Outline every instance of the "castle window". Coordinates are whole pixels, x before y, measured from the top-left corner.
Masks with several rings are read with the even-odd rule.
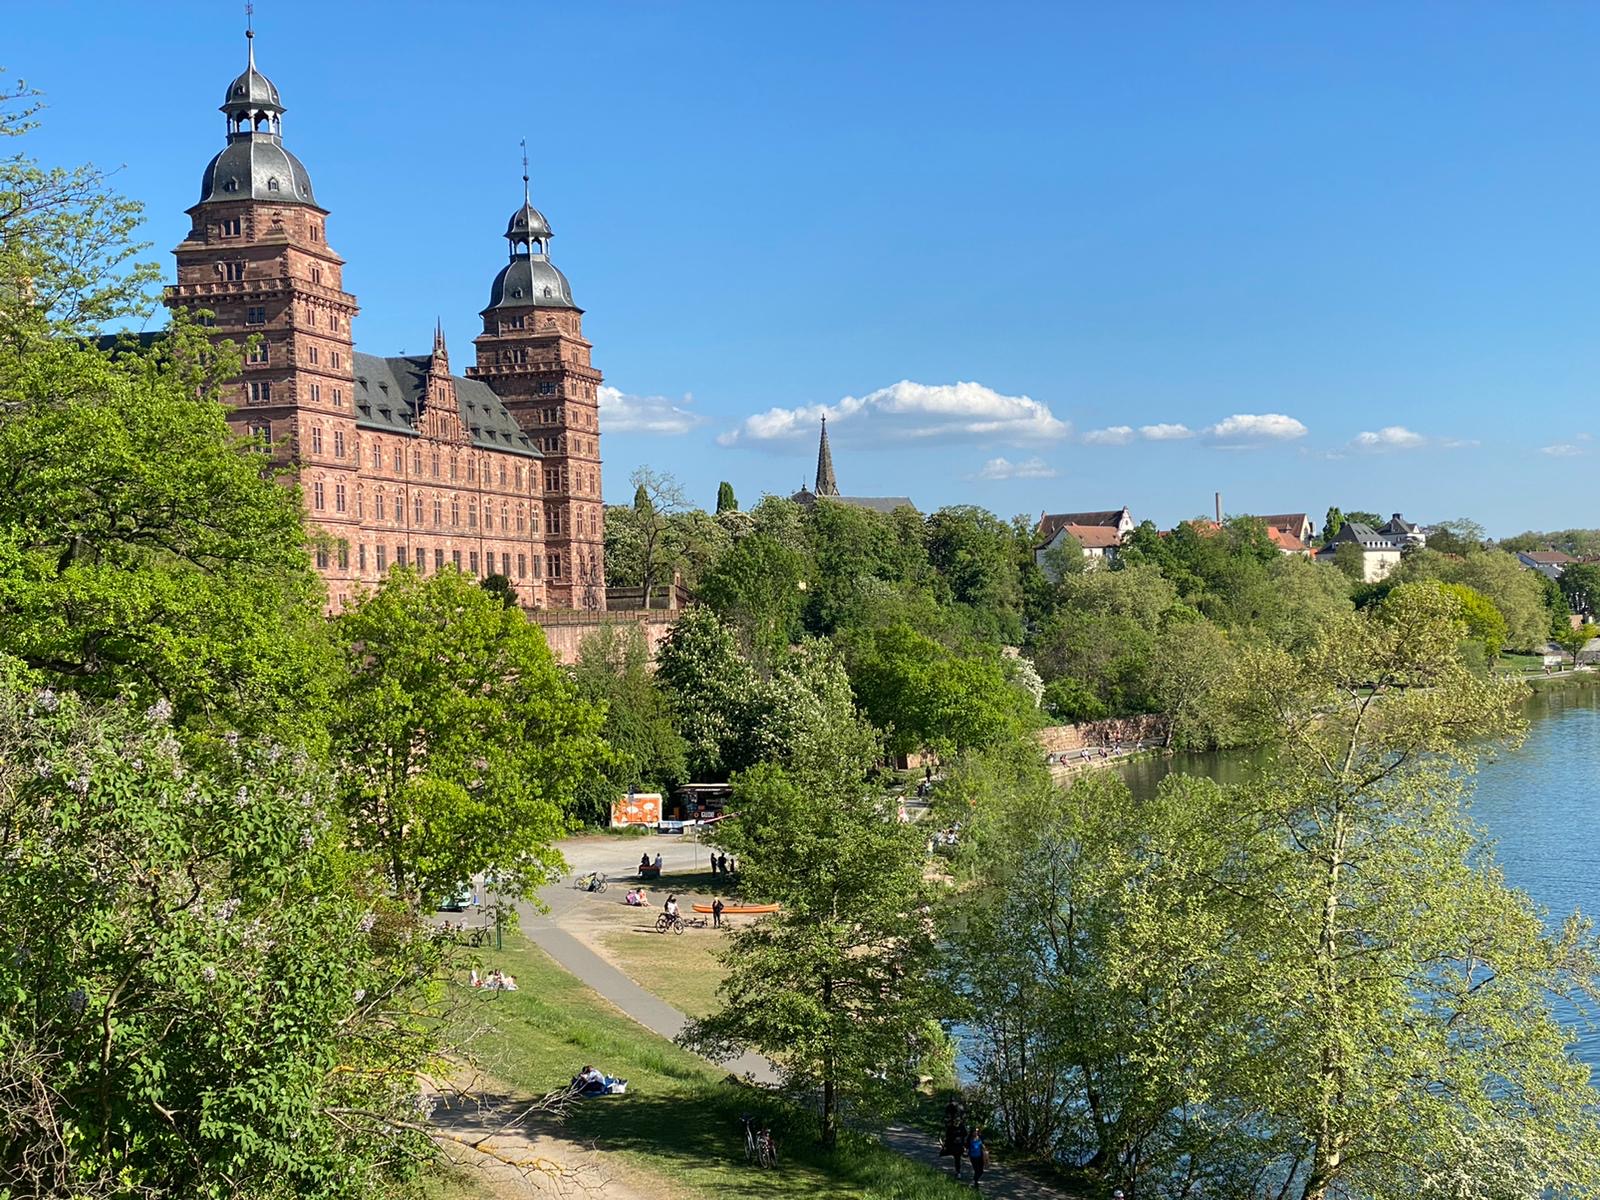
[[[323,439],[322,428],[319,426],[313,426],[311,430],[311,448],[313,453],[318,454],[322,453],[323,447]]]
[[[404,523],[404,504],[402,495],[397,493],[394,499],[393,512],[395,522]]]
[[[329,567],[329,554],[325,547],[319,546],[316,552],[315,557],[316,565],[319,570],[327,570]]]
[[[320,267],[312,267],[311,276],[313,284],[320,285],[322,282],[322,273]]]
[[[509,529],[509,513],[508,506],[502,503],[500,511],[500,527],[503,531]]]
[[[540,517],[538,509],[534,508],[529,515],[529,532],[536,535],[540,532]]]
[[[229,281],[239,281],[244,279],[245,271],[245,263],[241,261],[231,261],[224,264],[225,278]]]
[[[469,553],[469,563],[470,573],[474,575],[479,574],[479,556],[478,552],[474,551]]]
[[[264,325],[266,322],[266,311],[264,306],[252,306],[247,308],[246,313],[246,319],[245,323],[248,325]]]
[[[534,555],[531,560],[532,574],[534,579],[541,579],[541,560],[538,555]]]
[[[276,192],[280,190],[279,180],[275,177],[269,177],[267,185],[270,192]],[[258,128],[261,128],[261,122],[258,121]]]
[[[333,390],[333,405],[336,407],[343,407],[343,394],[341,388],[335,387]]]
[[[452,558],[452,565],[459,571],[461,567],[461,550],[452,550],[451,554]]]
[[[423,522],[424,508],[424,503],[423,498],[420,494],[413,497],[413,510],[414,522],[417,526],[421,526]]]
[[[325,509],[325,486],[323,482],[319,480],[313,482],[313,505],[315,509],[320,510]]]
[[[416,568],[419,574],[425,572],[426,560],[426,552],[424,548],[419,546],[415,550],[415,562]]]
[[[338,555],[339,569],[348,571],[349,566],[349,552],[347,543],[341,542],[339,546]]]
[[[265,341],[256,341],[250,347],[247,353],[247,362],[251,364],[260,365],[268,363],[269,359],[269,347]]]
[[[364,542],[357,546],[357,553],[358,571],[365,573],[367,567],[366,546]]]
[[[476,465],[475,460],[469,457],[467,463],[466,474],[468,481],[475,481],[476,477]]]
[[[438,478],[440,474],[440,454],[436,449],[431,456],[431,473],[434,478]]]
[[[526,524],[526,515],[524,509],[519,505],[516,516],[516,532],[524,532]]]
[[[444,550],[436,548],[434,552],[434,567],[436,571],[443,569],[444,563]]]
[[[470,501],[468,505],[468,528],[477,528],[477,507],[475,501]]]
[[[322,236],[322,227],[316,223],[312,223],[310,227],[310,236],[312,241],[320,241]]]
[[[422,457],[420,450],[413,451],[413,474],[417,476],[421,475],[423,470]]]
[[[499,465],[499,469],[498,473],[499,483],[503,488],[507,483],[507,465],[502,461]]]
[[[359,485],[356,490],[355,499],[355,514],[357,518],[364,518],[364,491]]]
[[[335,369],[339,369],[342,361],[340,351],[334,349],[331,353],[331,366]]]
[[[249,425],[248,430],[249,435],[263,443],[263,448],[271,439],[271,429],[270,422],[260,422]]]
[[[442,527],[442,503],[440,499],[435,497],[433,501],[433,523],[435,527]]]
[[[453,454],[450,464],[450,477],[453,481],[458,478],[459,464],[458,460]]]
[[[219,223],[219,232],[221,236],[228,237],[240,236],[242,231],[240,217],[222,219]]]
[[[336,429],[333,435],[333,441],[334,455],[337,459],[345,457],[345,438],[344,431]]]
[[[517,554],[517,569],[519,578],[527,578],[527,559],[524,553]]]
[[[551,511],[548,515],[548,531],[551,537],[560,537],[562,529],[562,517],[561,510],[557,509]]]
[[[558,553],[547,556],[549,577],[553,579],[558,579],[562,578],[562,555]]]
[[[405,546],[399,543],[395,547],[395,566],[402,568],[407,565],[407,558]]]
[[[387,563],[387,554],[386,547],[380,544],[375,547],[376,562],[377,570],[381,573],[386,569]]]
[[[552,493],[558,491],[559,479],[559,472],[554,468],[547,468],[545,472],[545,490]]]
[[[460,506],[458,498],[452,497],[450,506],[451,512],[451,525],[457,527],[460,525]]]
[[[382,465],[382,451],[381,446],[375,443],[372,448],[372,464],[375,469],[381,469]]]
[[[394,468],[397,472],[404,473],[404,452],[402,448],[397,445],[394,452]]]
[[[509,578],[511,574],[511,563],[510,553],[502,552],[501,557],[501,574]]]
[[[319,351],[317,346],[313,345],[308,348],[308,356],[310,363],[317,364],[319,360]]]

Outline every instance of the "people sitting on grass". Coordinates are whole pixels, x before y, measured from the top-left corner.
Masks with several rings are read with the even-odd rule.
[[[570,1086],[584,1096],[595,1096],[607,1094],[619,1094],[625,1091],[627,1081],[609,1076],[590,1065],[585,1065],[582,1069],[572,1080]]]
[[[648,903],[647,895],[644,889],[640,888],[635,890],[629,890],[625,896],[625,901],[628,905],[637,907],[644,906]]]
[[[493,970],[486,976],[480,978],[477,968],[472,968],[470,982],[472,987],[486,990],[513,991],[518,990],[518,986],[514,977],[497,968]]]

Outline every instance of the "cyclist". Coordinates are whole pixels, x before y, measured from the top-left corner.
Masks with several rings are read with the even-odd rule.
[[[674,922],[680,919],[679,908],[676,896],[670,894],[664,904],[664,911],[669,920]]]

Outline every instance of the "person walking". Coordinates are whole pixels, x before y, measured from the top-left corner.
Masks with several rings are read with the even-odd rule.
[[[712,906],[713,924],[713,928],[721,928],[722,916],[725,907],[722,899],[718,896],[714,901]]]
[[[974,1125],[971,1130],[966,1149],[973,1171],[973,1183],[974,1191],[978,1190],[981,1179],[987,1166],[987,1152],[981,1136],[981,1129]]]
[[[944,1116],[944,1132],[939,1157],[950,1156],[954,1161],[954,1176],[957,1180],[961,1179],[961,1161],[966,1148],[967,1134],[964,1105],[958,1098],[952,1098],[947,1104]]]

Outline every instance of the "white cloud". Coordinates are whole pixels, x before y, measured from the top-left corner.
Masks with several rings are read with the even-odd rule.
[[[1139,432],[1142,437],[1151,440],[1178,440],[1187,439],[1195,436],[1194,431],[1180,423],[1157,423],[1141,426]]]
[[[1588,447],[1573,443],[1558,443],[1542,447],[1540,452],[1553,457],[1575,457],[1584,455],[1588,453]]]
[[[815,438],[821,418],[828,418],[831,433],[842,428],[846,440],[919,441],[962,438],[1025,444],[1062,438],[1070,432],[1070,424],[1055,417],[1047,406],[1026,396],[1006,396],[974,381],[932,386],[904,380],[861,397],[846,396],[833,405],[818,404],[789,408],[773,408],[745,419],[738,427],[719,436],[718,443],[727,446],[752,443],[808,442]]]
[[[660,435],[681,435],[704,423],[707,418],[686,408],[694,401],[688,393],[678,403],[664,396],[644,396],[628,394],[610,385],[601,385],[598,394],[601,428],[604,433],[644,433]]]
[[[1002,456],[987,460],[982,469],[972,478],[984,480],[1037,479],[1054,478],[1058,472],[1037,456],[1018,463],[1013,463]]]
[[[1122,425],[1087,431],[1080,437],[1083,443],[1093,445],[1124,445],[1131,441],[1134,435],[1134,431],[1131,426]]]
[[[1403,426],[1394,425],[1384,427],[1377,431],[1363,431],[1354,438],[1352,444],[1359,448],[1369,450],[1388,450],[1411,449],[1423,446],[1429,440],[1422,435]]]
[[[1286,441],[1300,438],[1308,433],[1307,427],[1297,419],[1282,414],[1271,413],[1267,414],[1235,414],[1206,429],[1206,433],[1213,438],[1230,441]]]

